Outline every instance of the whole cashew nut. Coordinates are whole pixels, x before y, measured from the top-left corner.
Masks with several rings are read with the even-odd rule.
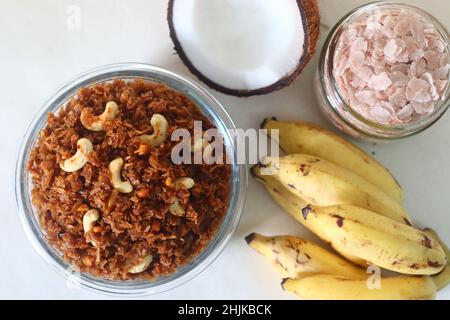
[[[85,234],[86,234],[90,231],[91,231],[96,221],[98,221],[99,217],[100,217],[99,214],[98,210],[94,209],[91,209],[84,214],[83,219],[83,229]]]
[[[150,145],[154,147],[157,147],[163,143],[167,139],[169,126],[167,121],[163,115],[159,114],[154,114],[151,119],[151,124],[153,128],[153,133],[150,135],[142,135],[139,137],[142,142]]]
[[[60,163],[60,167],[63,171],[68,172],[74,172],[84,167],[88,160],[87,156],[93,151],[93,146],[90,140],[82,138],[77,141],[77,151],[74,156]]]
[[[153,260],[153,256],[152,255],[148,255],[144,257],[141,262],[136,265],[133,266],[128,269],[128,272],[134,274],[140,273],[146,270]]]
[[[133,187],[129,181],[122,181],[121,177],[121,173],[124,162],[122,158],[116,158],[116,159],[112,161],[109,165],[109,171],[110,181],[112,185],[118,192],[123,193],[129,193],[133,191]]]
[[[182,177],[184,178],[178,178],[175,182],[175,188],[176,190],[185,189],[190,189],[194,186],[195,182],[192,178],[186,177]],[[180,205],[179,201],[180,200],[176,197],[173,198],[173,203],[170,205],[169,210],[170,213],[176,216],[183,216],[185,213],[185,209]]]
[[[86,129],[97,132],[105,130],[103,125],[105,121],[110,121],[114,120],[119,109],[119,107],[116,102],[111,101],[106,104],[105,111],[101,115],[93,117],[89,117],[86,107],[82,112],[80,118],[81,122]]]
[[[94,240],[90,238],[88,234],[92,229],[96,222],[100,218],[98,210],[94,209],[91,209],[84,214],[83,219],[83,228],[86,239],[86,241],[91,243],[94,247],[96,244]]]

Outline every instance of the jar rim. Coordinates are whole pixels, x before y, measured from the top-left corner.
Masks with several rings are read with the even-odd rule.
[[[346,24],[359,18],[363,15],[377,10],[396,9],[408,9],[413,11],[418,14],[428,22],[432,23],[443,40],[446,52],[450,55],[450,40],[448,31],[439,20],[423,9],[413,5],[402,3],[390,3],[382,1],[375,1],[355,8],[342,17],[334,26],[330,32],[325,42],[319,59],[318,72],[320,76],[323,90],[327,93],[325,96],[330,97],[328,90],[324,85],[324,78],[326,74],[331,80],[335,100],[339,98],[340,108],[344,108],[347,113],[358,123],[376,130],[379,134],[368,133],[364,131],[362,134],[372,136],[378,139],[391,139],[400,138],[418,133],[426,129],[439,120],[450,106],[450,80],[443,95],[434,107],[435,109],[429,114],[410,122],[399,124],[388,125],[376,122],[364,116],[355,110],[346,102],[337,86],[336,79],[334,75],[335,47],[340,38],[342,29]],[[354,129],[361,131],[354,123],[343,117],[337,106],[327,99],[335,114]],[[388,135],[383,134],[382,132],[388,133]],[[325,69],[329,70],[327,73]]]

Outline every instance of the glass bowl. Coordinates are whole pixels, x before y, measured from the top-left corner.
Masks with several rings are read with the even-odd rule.
[[[450,42],[448,32],[438,20],[422,9],[407,4],[378,1],[369,4],[365,4],[352,10],[337,23],[330,32],[326,40],[321,53],[315,77],[315,90],[319,107],[328,119],[339,129],[350,136],[363,140],[381,142],[393,141],[420,133],[428,128],[441,118],[450,106],[450,85],[447,86],[440,100],[436,105],[433,112],[412,122],[396,125],[385,125],[371,121],[357,112],[344,100],[339,91],[334,74],[335,55],[337,46],[344,29],[351,23],[370,13],[388,10],[394,11],[409,10],[417,14],[425,21],[432,24],[440,35],[445,45],[445,52],[450,53]]]
[[[159,293],[176,287],[195,277],[208,267],[219,255],[237,227],[245,200],[247,183],[247,167],[237,163],[237,142],[230,133],[229,129],[237,129],[228,114],[218,101],[205,89],[191,80],[159,67],[146,64],[130,63],[122,63],[99,67],[84,73],[76,77],[57,90],[45,104],[40,112],[30,125],[24,137],[16,166],[16,183],[15,188],[16,200],[23,226],[28,237],[36,251],[60,274],[73,284],[78,284],[84,287],[95,291],[126,296],[135,296]],[[80,273],[64,260],[59,252],[48,244],[44,234],[40,227],[30,197],[32,186],[30,176],[27,170],[27,163],[31,151],[39,137],[39,133],[46,124],[48,112],[57,112],[61,106],[65,105],[81,88],[99,83],[118,79],[129,80],[137,78],[156,83],[162,83],[173,89],[183,93],[195,102],[202,112],[210,119],[223,135],[224,142],[231,166],[231,184],[228,210],[220,227],[208,245],[188,263],[178,268],[176,272],[166,276],[160,277],[153,281],[135,280],[120,281],[95,277],[87,273]]]

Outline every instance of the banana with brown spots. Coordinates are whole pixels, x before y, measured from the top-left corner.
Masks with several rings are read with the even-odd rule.
[[[331,243],[338,243],[348,252],[358,257],[383,268],[405,274],[418,275],[431,275],[439,273],[447,264],[446,255],[442,247],[438,242],[421,231],[381,215],[359,207],[347,205],[325,207],[309,206],[304,209],[304,219],[322,231],[326,238],[330,239]]]
[[[344,259],[312,242],[301,238],[290,236],[279,236],[267,237],[256,233],[252,233],[245,238],[249,246],[268,259],[277,270],[282,277],[296,278],[303,275],[319,273],[323,273],[343,276],[356,279],[366,279],[368,276],[364,269],[358,267]]]
[[[401,204],[396,201],[383,190],[351,171],[319,157],[303,154],[292,154],[278,158],[267,158],[266,163],[274,168],[276,173],[275,177],[289,190],[294,194],[312,205],[322,206],[343,205],[353,205],[382,214],[402,223],[412,224],[408,214]]]
[[[268,118],[263,121],[262,128],[268,130],[269,137],[273,130],[278,130],[280,147],[288,154],[308,154],[320,157],[352,171],[383,190],[400,204],[403,202],[403,192],[401,187],[392,174],[375,159],[355,145],[331,131],[306,122],[292,122],[280,121]]]

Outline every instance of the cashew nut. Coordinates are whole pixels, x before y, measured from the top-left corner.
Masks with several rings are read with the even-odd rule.
[[[193,153],[204,150],[202,155],[205,160],[211,158],[213,150],[213,146],[207,140],[202,138],[203,139],[196,139],[193,144],[191,150],[192,154]]]
[[[170,205],[169,210],[169,212],[175,216],[182,216],[185,214],[185,210],[180,204],[178,198],[174,198],[174,202]]]
[[[143,143],[148,144],[154,147],[157,147],[163,143],[167,139],[168,133],[168,129],[169,125],[165,117],[160,114],[154,114],[151,119],[151,124],[153,128],[153,133],[150,135],[140,135],[140,139]]]
[[[144,257],[139,264],[133,266],[128,269],[128,272],[134,274],[140,273],[146,270],[153,260],[153,256],[152,255],[148,255]]]
[[[184,177],[176,179],[175,184],[175,189],[177,190],[184,189],[190,189],[194,186],[195,182],[192,178],[188,177]]]
[[[88,160],[87,156],[93,151],[93,146],[90,140],[82,138],[77,141],[77,151],[74,156],[64,161],[60,165],[61,169],[66,172],[74,172],[84,167]]]
[[[192,178],[186,177],[182,177],[184,178],[178,178],[175,182],[175,188],[176,190],[185,189],[190,189],[194,186],[195,182]],[[173,203],[171,204],[169,208],[169,212],[176,216],[183,216],[185,213],[185,209],[180,205],[179,201],[180,200],[176,197],[173,198]]]
[[[191,150],[193,153],[199,151],[200,151],[205,148],[209,145],[209,142],[206,140],[202,138],[203,139],[198,139],[194,140],[194,142],[192,146]]]
[[[111,101],[106,104],[105,111],[101,115],[93,117],[89,117],[87,109],[83,109],[82,113],[80,118],[81,122],[86,129],[97,132],[105,130],[103,126],[103,122],[114,120],[117,113],[119,109],[119,107],[116,102]]]
[[[123,193],[129,193],[133,191],[133,187],[129,181],[122,181],[121,178],[121,174],[122,168],[124,163],[122,158],[116,158],[116,159],[112,161],[109,165],[110,179],[110,181],[112,185],[118,192]]]
[[[90,231],[91,231],[96,221],[98,221],[99,217],[100,217],[99,214],[98,210],[94,209],[91,209],[84,214],[83,219],[83,229],[85,234],[86,234]]]
[[[84,214],[83,219],[83,228],[86,239],[86,241],[90,243],[94,246],[96,246],[96,242],[89,235],[89,233],[93,228],[96,222],[100,218],[98,210],[94,209],[91,209]]]

